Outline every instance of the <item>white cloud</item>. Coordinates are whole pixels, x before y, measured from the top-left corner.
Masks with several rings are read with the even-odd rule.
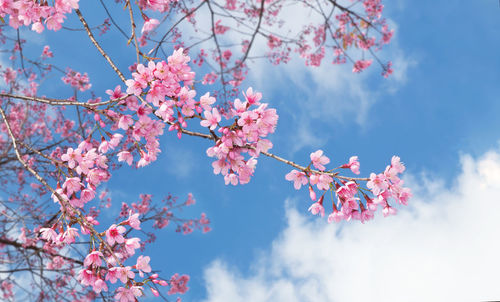
[[[379,217],[368,224],[351,223],[340,225],[328,225],[322,221],[307,219],[304,214],[287,205],[288,226],[273,243],[271,248],[257,256],[247,276],[220,260],[213,261],[205,271],[205,277],[208,295],[205,302],[273,301],[277,302],[312,301],[316,302],[331,301],[481,301],[500,299],[500,287],[498,281],[500,242],[500,152],[492,151],[477,159],[467,156],[461,157],[462,170],[451,187],[444,187],[443,182],[427,178],[416,183],[417,177],[409,177],[408,181],[414,189],[415,196],[408,208],[401,209],[397,216],[386,218]]]

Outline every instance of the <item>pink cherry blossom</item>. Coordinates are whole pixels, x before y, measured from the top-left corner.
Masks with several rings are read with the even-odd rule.
[[[140,255],[137,260],[136,267],[136,268],[139,272],[139,274],[142,278],[143,276],[143,272],[147,273],[151,272],[151,268],[149,264],[150,258],[149,256],[144,256]]]
[[[126,284],[128,279],[133,279],[135,275],[134,272],[131,271],[131,267],[129,266],[125,266],[127,267],[112,267],[109,269],[107,274],[105,280],[109,280],[113,285],[118,280],[125,284],[125,282]]]
[[[180,276],[176,273],[171,277],[170,282],[171,289],[168,292],[169,296],[170,295],[178,293],[184,294],[189,288],[186,286],[189,279],[190,279],[188,275],[184,275]]]
[[[341,211],[333,210],[335,211],[330,214],[329,213],[328,219],[328,223],[335,222],[339,222],[345,219],[344,213]]]
[[[116,301],[121,302],[135,302],[136,300],[135,296],[132,290],[127,288],[121,287],[119,287],[116,292],[115,296],[114,297]]]
[[[331,184],[333,180],[330,176],[323,174],[313,174],[312,176],[311,174],[310,181],[311,185],[315,185],[317,186],[319,190],[327,190],[330,188],[330,184]]]
[[[370,181],[367,182],[367,187],[372,190],[373,194],[375,195],[379,195],[382,191],[386,190],[389,186],[386,180],[386,178],[383,174],[379,174],[371,173],[370,176]]]
[[[387,216],[394,215],[398,212],[397,211],[395,208],[388,206],[384,207],[384,208],[382,212],[384,216]]]
[[[361,72],[365,69],[369,67],[372,63],[372,60],[360,60],[356,61],[353,68],[353,72],[357,73]]]
[[[353,156],[351,157],[350,157],[348,166],[354,174],[360,175],[359,167],[360,169],[360,164],[357,156]]]
[[[85,269],[81,269],[83,270],[80,270],[77,276],[77,280],[80,281],[81,284],[85,286],[92,286],[94,283],[96,279],[96,277],[91,270]]]
[[[146,33],[151,31],[155,28],[160,24],[159,20],[155,19],[152,18],[152,19],[147,20],[144,24],[141,30],[141,33]]]
[[[117,226],[114,224],[110,226],[110,227],[106,232],[106,239],[107,243],[111,246],[115,244],[115,242],[120,244],[124,242],[124,237],[121,235],[126,231],[125,227],[121,226]]]
[[[200,122],[201,126],[210,128],[210,130],[214,130],[217,126],[219,121],[220,122],[221,121],[221,117],[217,109],[218,108],[212,108],[212,112],[206,111],[204,113],[205,119]]]
[[[103,257],[102,253],[99,251],[92,251],[91,253],[87,255],[84,261],[84,266],[90,267],[90,266],[94,265],[97,267],[99,267],[100,266],[102,262],[101,257]]]
[[[133,155],[128,151],[122,151],[118,153],[118,161],[120,162],[124,161],[130,166],[132,164],[133,160]]]
[[[211,110],[211,106],[215,103],[216,100],[213,96],[212,98],[208,92],[207,93],[200,97],[200,105],[205,111],[209,111]]]
[[[304,172],[302,172],[295,170],[290,171],[285,177],[286,180],[295,182],[294,183],[294,188],[297,190],[299,190],[302,185],[306,185],[308,182],[308,180]]]
[[[92,287],[95,293],[101,293],[101,291],[108,291],[108,288],[106,284],[102,279],[98,278],[94,283]]]
[[[330,161],[331,160],[327,157],[323,155],[323,151],[321,150],[317,150],[317,151],[313,153],[312,152],[310,156],[312,163],[318,170],[323,171],[327,168],[324,167],[324,165],[329,163]]]
[[[400,158],[397,156],[393,156],[391,160],[391,167],[397,171],[397,173],[402,173],[405,171],[405,167],[403,163],[401,161],[400,163]]]
[[[247,100],[247,102],[251,105],[258,105],[260,100],[262,99],[262,93],[253,91],[252,87],[249,87],[246,92],[245,96]]]
[[[127,223],[133,228],[137,230],[139,230],[141,229],[140,226],[141,221],[138,219],[139,215],[139,213],[134,213],[136,214],[131,214],[127,220]]]
[[[317,202],[315,203],[309,207],[308,211],[309,211],[314,215],[320,214],[323,218],[324,214],[324,207],[320,204]]]
[[[56,242],[57,234],[52,228],[41,228],[40,231],[42,238],[48,241],[52,242]]]
[[[139,248],[140,248],[140,238],[135,237],[133,238],[129,238],[125,240],[125,249],[128,254],[130,256],[135,254],[135,250]]]
[[[76,177],[72,177],[74,178],[67,178],[63,185],[63,189],[65,189],[67,193],[67,195],[71,195],[72,194],[80,191],[80,190],[83,185],[80,181],[80,179]]]
[[[354,197],[358,190],[358,186],[355,182],[351,181],[349,181],[342,186],[338,188],[336,192],[338,196],[344,199],[348,199]]]
[[[60,241],[69,244],[75,242],[75,237],[78,237],[79,235],[77,229],[72,227],[70,227],[66,229],[66,230],[62,235],[60,238]]]
[[[81,150],[77,148],[78,149],[73,150],[73,148],[68,148],[67,152],[61,156],[61,160],[66,161],[68,162],[68,166],[72,169],[75,168],[76,164],[78,164],[82,159],[81,153],[82,151]]]
[[[81,191],[80,200],[84,203],[86,203],[94,199],[95,195],[95,191],[91,189],[85,189]]]

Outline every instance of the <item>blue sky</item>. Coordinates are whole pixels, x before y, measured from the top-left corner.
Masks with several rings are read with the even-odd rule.
[[[399,155],[407,166],[408,182],[416,192],[415,205],[402,212],[401,216],[377,220],[364,225],[354,222],[333,226],[306,213],[310,203],[306,191],[296,191],[283,177],[291,168],[261,156],[253,180],[245,186],[224,186],[223,177],[212,175],[211,160],[204,154],[210,143],[196,138],[184,137],[180,140],[168,132],[162,137],[162,155],[153,165],[137,170],[124,167],[107,184],[116,207],[121,201],[134,202],[140,193],[151,193],[158,199],[170,192],[183,198],[191,191],[197,200],[196,206],[185,212],[187,216],[205,212],[211,220],[213,231],[207,234],[180,235],[167,228],[158,234],[158,240],[144,252],[152,257],[152,265],[167,275],[177,272],[191,275],[190,290],[184,297],[186,301],[221,301],[240,300],[223,290],[234,287],[236,292],[251,291],[280,293],[278,285],[271,290],[262,285],[263,280],[279,279],[292,287],[308,277],[321,279],[324,275],[306,270],[299,274],[289,269],[287,249],[304,249],[304,255],[309,255],[310,249],[300,244],[301,237],[310,247],[317,243],[331,258],[360,256],[359,248],[374,249],[380,241],[367,241],[357,246],[338,233],[344,232],[355,238],[374,235],[374,230],[384,231],[410,224],[409,234],[420,228],[433,232],[429,225],[442,218],[448,223],[441,235],[450,238],[456,236],[454,224],[464,220],[461,213],[434,217],[427,212],[452,209],[477,201],[498,201],[498,152],[500,99],[500,7],[496,1],[479,1],[466,5],[461,1],[400,1],[385,2],[387,16],[397,29],[395,39],[382,53],[383,59],[393,59],[396,76],[383,80],[377,65],[360,75],[351,74],[349,66],[324,65],[319,68],[306,68],[301,60],[296,60],[286,66],[275,67],[263,61],[253,63],[253,72],[242,87],[251,86],[263,93],[265,101],[278,110],[280,117],[276,132],[271,138],[275,146],[271,152],[306,165],[311,152],[322,148],[335,164],[346,163],[351,155],[359,155],[362,175],[383,170],[394,154]],[[67,35],[49,33],[40,44],[49,44],[61,64],[89,74],[95,92],[103,96],[105,90],[121,84],[90,43],[74,48]],[[132,48],[116,47],[116,36],[106,35],[99,39],[124,71],[134,58]],[[340,301],[355,301],[358,296],[336,296],[328,291],[337,289],[333,284],[331,289],[317,289],[317,301],[329,301],[333,296]],[[351,276],[354,268],[342,265],[351,261],[346,259],[345,263],[332,262],[333,275]],[[103,13],[82,2],[82,12],[96,22],[104,18]],[[500,225],[488,211],[482,213],[489,228],[498,229]],[[476,196],[465,188],[469,183],[480,186],[482,180],[487,186]],[[500,299],[500,291],[486,288],[481,288],[487,299]],[[468,264],[481,251],[471,248],[460,261]],[[408,253],[403,246],[413,244],[403,240],[383,243]],[[71,89],[45,85],[43,90],[49,96],[61,89]],[[436,252],[421,261],[427,264],[442,258]],[[422,253],[426,253],[426,238],[415,235],[416,240],[422,240]],[[497,251],[498,243],[477,241],[476,245],[487,244]],[[442,268],[443,276],[454,271],[451,264]],[[76,39],[85,39],[85,33],[70,33]],[[442,251],[458,247],[451,244],[438,248]],[[417,283],[428,277],[423,273],[413,281]],[[338,284],[348,289],[357,281]],[[495,203],[486,205],[492,209],[500,209]],[[386,269],[377,264],[367,263],[380,270]],[[279,265],[278,274],[270,268]],[[217,280],[226,286],[218,289]],[[66,25],[76,24],[73,17]],[[389,233],[396,238],[403,234]],[[477,228],[479,234],[487,229]]]

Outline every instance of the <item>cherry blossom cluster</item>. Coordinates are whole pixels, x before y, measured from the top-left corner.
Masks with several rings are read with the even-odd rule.
[[[163,286],[170,286],[169,294],[184,293],[187,289],[188,276],[184,275],[180,277],[176,274],[168,281],[158,279],[157,274],[139,281],[135,280],[136,273],[141,277],[152,271],[149,265],[150,258],[142,255],[138,257],[134,266],[125,266],[123,262],[134,255],[137,249],[143,246],[137,237],[127,238],[126,225],[133,229],[140,229],[139,216],[154,212],[154,216],[147,218],[154,220],[154,228],[163,228],[173,221],[177,224],[177,231],[187,234],[192,232],[194,228],[202,229],[204,233],[210,230],[208,217],[202,213],[201,218],[184,220],[174,217],[171,209],[194,204],[194,199],[191,194],[183,204],[176,205],[176,199],[166,198],[164,207],[160,209],[152,208],[150,195],[141,195],[141,201],[130,206],[123,204],[120,216],[127,219],[112,225],[104,232],[97,232],[94,227],[100,224],[93,215],[83,216],[77,212],[96,197],[98,186],[110,178],[109,166],[107,152],[122,149],[118,154],[118,161],[126,161],[131,164],[131,154],[123,150],[129,144],[122,142],[124,135],[117,133],[112,134],[104,131],[108,137],[99,143],[89,137],[80,143],[76,149],[70,148],[60,155],[61,162],[68,168],[65,180],[53,196],[54,201],[61,203],[61,212],[71,221],[75,220],[80,225],[81,234],[90,235],[94,248],[85,258],[84,267],[78,274],[78,279],[83,286],[91,287],[95,294],[108,290],[108,282],[113,284],[120,280],[124,285],[116,290],[115,299],[119,301],[135,301],[136,297],[144,295],[144,285],[149,282]],[[158,151],[158,137],[161,133],[154,132],[155,127],[163,128],[163,122],[152,120],[148,115],[152,113],[148,106],[137,106],[137,96],[126,96],[118,87],[113,91],[108,91],[112,99],[123,99],[118,104],[126,110],[134,110],[139,118],[136,122],[128,122],[127,118],[132,116],[116,113],[110,110],[95,111],[94,119],[97,125],[104,128],[107,124],[100,118],[101,114],[113,121],[112,130],[126,129],[128,140],[135,140],[135,144],[139,143],[142,137],[146,138],[146,146],[153,143],[154,151]],[[181,78],[189,82],[190,74],[186,75],[187,70],[172,57],[170,65],[163,66],[158,63],[158,70],[154,64],[149,64],[147,69],[153,73],[157,71],[167,73],[163,78],[169,89],[179,90]],[[73,226],[59,227],[59,234],[55,225],[53,227],[40,229],[41,238],[52,244],[58,246],[74,243],[80,234]],[[140,75],[144,73],[144,66],[138,65],[138,72],[133,75],[137,80],[141,79]],[[141,161],[151,160],[149,153],[142,155],[137,166],[142,166]],[[154,92],[145,97],[153,104],[160,108],[160,101],[150,99]],[[152,295],[159,296],[157,288],[151,287]],[[147,85],[153,84],[147,80]]]
[[[82,74],[69,68],[67,68],[65,76],[60,79],[66,84],[68,84],[77,89],[78,89],[83,92],[84,91],[89,90],[91,87],[90,80],[86,72],[82,76]],[[49,49],[44,49],[43,55],[44,55],[48,57],[53,55],[52,54]]]
[[[117,126],[125,130],[132,129],[134,138],[139,138],[144,135],[159,134],[152,129],[161,129],[160,125],[152,128],[150,124],[156,122],[147,116],[154,110],[155,115],[170,124],[169,131],[177,131],[179,138],[182,134],[182,129],[186,128],[188,119],[197,118],[201,119],[200,125],[209,128],[216,145],[207,150],[208,156],[217,158],[213,165],[215,174],[224,174],[226,184],[248,183],[254,171],[256,163],[256,158],[262,151],[266,152],[272,147],[272,143],[264,137],[274,132],[278,118],[275,109],[268,108],[268,104],[260,103],[263,94],[253,91],[250,87],[246,93],[244,102],[237,98],[228,112],[219,112],[218,108],[213,106],[216,101],[215,97],[207,93],[200,97],[199,101],[195,101],[196,91],[189,88],[193,81],[195,75],[187,64],[190,60],[189,56],[184,55],[183,49],[178,49],[168,58],[168,62],[149,62],[147,66],[141,64],[137,65],[132,79],[126,80],[127,93],[136,96],[129,98],[125,101],[128,109],[136,112],[140,119],[136,122],[131,115],[121,115],[117,122]],[[141,153],[141,159],[137,165],[141,166],[155,159],[158,151],[157,139],[147,140],[154,143],[154,148],[148,148],[146,143],[147,153]],[[131,164],[133,160],[132,154],[128,151],[123,151],[118,154],[120,160]],[[223,117],[228,120],[234,120],[233,124],[226,126],[219,126]],[[119,89],[112,93],[111,99],[125,96]],[[145,96],[145,103],[138,107],[135,98]],[[247,153],[251,156],[246,159],[243,153]]]
[[[66,164],[70,174],[74,172],[79,176],[67,177],[61,188],[58,188],[53,196],[54,200],[61,203],[61,211],[68,221],[74,221],[80,225],[81,234],[90,236],[93,248],[87,255],[77,278],[83,286],[91,287],[94,293],[98,294],[102,291],[108,291],[108,282],[114,284],[119,280],[124,285],[118,287],[114,296],[117,301],[136,301],[136,297],[144,296],[144,286],[150,283],[162,286],[170,286],[168,294],[184,293],[187,289],[186,284],[190,277],[184,275],[180,277],[176,274],[168,281],[159,279],[157,274],[151,275],[145,279],[136,280],[136,275],[143,279],[145,273],[151,273],[150,258],[143,255],[139,255],[134,266],[127,266],[123,263],[135,254],[136,250],[144,246],[140,238],[127,236],[132,229],[141,230],[140,216],[144,217],[148,213],[155,212],[147,219],[154,219],[156,228],[164,228],[172,218],[185,233],[191,232],[193,227],[202,228],[204,232],[209,231],[209,221],[204,213],[198,220],[183,220],[173,217],[171,209],[181,206],[188,206],[195,203],[193,196],[189,193],[187,200],[178,206],[175,198],[169,197],[165,200],[165,207],[158,209],[151,208],[151,195],[141,195],[141,203],[134,203],[130,206],[123,204],[120,217],[126,218],[120,222],[112,225],[106,230],[98,233],[95,228],[99,223],[94,215],[83,216],[77,212],[95,198],[97,186],[102,182],[108,180],[110,176],[105,153],[109,150],[118,146],[122,135],[115,133],[109,141],[102,141],[97,149],[88,139],[84,141],[75,149],[70,148],[61,156],[61,160]],[[51,245],[58,247],[74,243],[80,234],[76,228],[69,226],[56,225],[39,229],[41,238]],[[148,285],[155,296],[160,295],[155,286]],[[131,227],[128,232],[126,226]]]
[[[12,290],[13,286],[13,285],[10,281],[6,280],[5,280],[0,283],[1,284],[0,288],[2,292],[2,297],[7,301],[12,300],[10,299],[14,298],[14,294]]]
[[[44,59],[48,58],[52,58],[53,57],[53,53],[50,49],[50,46],[46,45],[45,45],[43,49],[43,51],[41,57]]]
[[[90,234],[94,247],[87,255],[83,262],[83,268],[77,273],[77,279],[82,286],[91,287],[95,294],[99,294],[103,291],[108,291],[108,283],[115,284],[118,280],[124,285],[117,288],[114,296],[117,301],[136,301],[136,297],[144,296],[144,284],[149,287],[154,296],[159,296],[159,291],[151,284],[162,286],[170,286],[168,294],[184,293],[187,289],[186,284],[190,277],[185,275],[180,277],[175,273],[169,281],[160,279],[158,274],[151,274],[150,257],[142,255],[138,256],[133,266],[124,266],[124,261],[133,256],[144,245],[138,237],[126,237],[126,226],[137,230],[141,229],[140,213],[134,213],[130,211],[127,219],[117,224],[113,224],[105,231],[101,233],[92,233],[83,225],[98,225],[97,221],[91,216],[85,217],[86,222],[81,225],[83,234]],[[73,243],[77,234],[76,229],[70,227],[65,231],[63,236],[57,234],[54,228],[43,228],[39,229],[41,238],[47,242],[44,248],[49,249],[66,244]],[[60,257],[55,259],[50,267],[61,268],[66,261]],[[140,281],[135,281],[136,275],[140,277]],[[97,238],[106,238],[101,241]],[[150,274],[146,279],[145,274]]]
[[[248,88],[245,95],[245,102],[235,98],[232,109],[224,116],[229,120],[234,120],[233,124],[221,127],[219,124],[222,118],[217,108],[212,108],[210,105],[216,100],[210,100],[206,94],[202,99],[204,105],[204,119],[200,122],[201,126],[207,127],[213,132],[217,128],[217,132],[222,136],[218,137],[213,133],[216,138],[215,146],[208,148],[207,155],[218,159],[212,163],[215,174],[223,174],[226,184],[236,185],[239,183],[244,184],[249,182],[250,178],[253,174],[257,161],[256,159],[261,152],[266,152],[273,146],[271,142],[264,138],[275,131],[278,118],[275,109],[269,108],[267,103],[259,103],[263,95]],[[243,153],[248,153],[250,157],[246,159]]]
[[[339,172],[333,172],[337,169],[350,169],[352,173],[359,174],[360,165],[357,156],[351,157],[348,163],[327,172],[325,165],[330,163],[330,159],[324,155],[322,149],[310,154],[311,161],[308,167],[297,170],[293,170],[286,175],[286,179],[294,182],[294,187],[298,190],[304,185],[308,185],[310,198],[314,202],[309,209],[312,214],[324,216],[325,212],[324,203],[324,197],[328,191],[335,193],[336,199],[332,201],[332,211],[328,218],[328,222],[344,220],[348,221],[352,219],[364,222],[373,218],[379,205],[384,216],[396,214],[396,209],[389,205],[390,198],[400,204],[407,205],[407,202],[412,195],[410,189],[403,187],[403,182],[398,176],[406,169],[398,156],[392,156],[391,165],[387,166],[384,172],[379,174],[372,173],[368,179],[339,176]],[[359,181],[366,181],[366,188],[361,187]],[[315,185],[321,195],[318,199],[314,187]],[[311,164],[316,170],[311,169]],[[374,197],[369,197],[369,192]]]
[[[27,26],[32,25],[32,30],[40,33],[44,31],[45,26],[50,30],[56,31],[62,28],[62,24],[66,18],[66,14],[71,13],[73,9],[78,9],[78,4],[79,0],[56,0],[53,6],[48,5],[46,1],[19,0],[15,1],[2,1],[2,5],[0,7],[0,16],[2,17],[9,16],[9,25],[14,28],[18,28],[21,26]]]
[[[183,54],[183,49],[178,49],[168,58],[168,62],[163,61],[156,63],[150,61],[147,66],[140,64],[136,66],[133,78],[126,81],[127,93],[131,96],[122,101],[124,108],[133,112],[138,117],[134,119],[131,114],[117,113],[109,109],[105,114],[115,122],[114,129],[119,128],[127,131],[127,136],[139,143],[143,137],[146,142],[143,148],[139,149],[140,159],[137,164],[138,167],[147,165],[156,159],[159,152],[159,135],[163,134],[164,122],[170,123],[170,131],[176,130],[180,138],[182,132],[182,128],[187,126],[185,118],[194,116],[196,107],[193,99],[197,92],[188,88],[192,84],[195,75],[187,64],[191,58]],[[133,161],[132,149],[121,151],[118,155],[120,161],[124,161],[131,165]],[[114,91],[108,90],[112,100],[126,96],[119,86]],[[153,111],[156,117],[150,118]],[[138,105],[138,97],[142,103]],[[139,148],[135,145],[135,149]]]

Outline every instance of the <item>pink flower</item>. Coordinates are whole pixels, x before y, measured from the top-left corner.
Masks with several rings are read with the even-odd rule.
[[[106,239],[109,245],[113,246],[115,242],[120,244],[124,242],[124,237],[120,234],[122,234],[126,231],[125,227],[121,226],[117,226],[114,224],[110,226],[110,227],[106,232]]]
[[[389,186],[384,175],[385,174],[380,174],[376,175],[375,173],[371,173],[370,176],[370,181],[367,182],[367,187],[372,191],[374,195],[379,195],[382,191],[386,190]]]
[[[87,267],[94,265],[97,267],[99,267],[100,266],[102,262],[101,257],[103,257],[102,253],[99,251],[94,251],[89,254],[86,257],[84,261],[84,266],[88,266]]]
[[[51,57],[53,57],[53,54],[51,50],[50,52],[50,46],[46,45],[46,47],[45,45],[42,53],[42,57],[46,58]]]
[[[128,95],[129,94],[133,94],[137,96],[138,96],[142,93],[143,87],[144,85],[139,81],[137,81],[133,79],[127,79],[125,83],[128,87],[126,91]]]
[[[126,130],[130,127],[129,126],[133,124],[134,122],[131,116],[129,115],[124,115],[120,117],[119,121],[118,126],[120,129]]]
[[[397,156],[393,156],[391,160],[391,167],[397,171],[397,173],[403,173],[405,171],[405,167],[403,163],[400,162],[400,158]]]
[[[351,197],[351,198],[346,199],[343,204],[342,211],[345,213],[349,213],[353,211],[354,210],[358,210],[359,208],[359,201],[360,199],[355,197]]]
[[[310,178],[311,185],[317,185],[318,189],[321,190],[327,190],[330,188],[330,184],[334,181],[333,180],[330,176],[322,174],[312,174]]]
[[[142,287],[138,286],[133,286],[130,288],[135,297],[139,297],[142,296]]]
[[[94,292],[99,293],[104,290],[104,291],[108,291],[108,288],[106,284],[102,279],[99,278],[94,282],[93,287]]]
[[[308,182],[308,180],[305,173],[297,170],[292,170],[292,171],[288,173],[285,177],[286,180],[295,182],[294,183],[294,188],[297,190],[299,190],[302,185],[306,185]]]
[[[51,242],[57,242],[55,241],[58,235],[57,234],[52,228],[42,228],[40,229],[41,237],[44,239]]]
[[[116,292],[117,292],[114,297],[116,301],[121,302],[134,302],[136,301],[135,296],[132,290],[123,287],[119,287]]]
[[[236,98],[233,103],[233,107],[234,107],[232,111],[234,116],[237,116],[235,115],[241,116],[242,113],[246,111],[248,102],[241,102],[241,100],[237,98]]]
[[[226,186],[227,185],[230,183],[235,186],[238,184],[238,178],[235,173],[231,173],[224,176]]]
[[[140,239],[136,237],[133,238],[127,239],[126,238],[125,244],[125,248],[126,252],[130,255],[134,255],[136,249],[140,248],[140,242],[139,244]]]
[[[95,191],[90,189],[83,189],[80,195],[80,200],[84,203],[86,203],[94,199],[95,195]]]
[[[205,111],[209,111],[211,109],[211,105],[215,103],[216,100],[213,96],[212,98],[208,92],[207,93],[200,97],[200,105]]]
[[[69,196],[74,193],[79,192],[82,186],[83,186],[79,178],[75,177],[71,178],[67,178],[63,185],[63,189],[66,189],[66,193],[68,197]]]
[[[32,24],[32,30],[38,33],[42,33],[44,29],[44,28],[43,24],[40,22],[36,22]]]
[[[121,134],[115,133],[112,137],[109,142],[110,147],[114,149],[115,148],[119,145],[120,142],[123,137],[123,135]]]
[[[310,156],[312,163],[318,170],[323,171],[325,170],[325,167],[323,165],[327,164],[330,162],[329,158],[323,155],[323,151],[322,150],[318,150],[315,152],[310,154]]]
[[[338,196],[344,199],[348,199],[354,197],[354,196],[357,192],[358,186],[355,182],[351,181],[349,181],[339,188],[338,188],[336,192]]]
[[[98,151],[101,153],[106,153],[109,149],[110,145],[109,147],[109,142],[105,140],[103,140],[100,145],[99,144]]]
[[[413,195],[411,192],[410,188],[402,188],[395,197],[398,202],[406,206],[407,204],[408,206],[408,201]]]
[[[127,267],[113,267],[109,269],[107,274],[105,280],[109,280],[113,285],[119,279],[121,282],[125,284],[129,278],[133,279],[135,275],[134,272],[131,271],[131,267],[129,266],[125,266]]]
[[[185,203],[187,205],[191,205],[195,204],[196,201],[195,200],[193,197],[192,193],[188,193],[188,198]]]
[[[62,242],[63,241],[68,244],[75,242],[75,237],[79,236],[77,229],[72,227],[69,227],[62,235],[59,240]]]
[[[69,168],[73,169],[77,163],[78,163],[82,160],[81,151],[81,150],[77,148],[78,149],[73,150],[72,148],[68,148],[67,152],[61,156],[61,160],[69,162],[68,163]]]
[[[141,33],[142,34],[146,32],[146,33],[151,31],[159,25],[159,20],[152,18],[154,19],[150,19],[145,22],[142,28]]]
[[[395,215],[397,212],[397,210],[392,207],[391,208],[388,204],[386,207],[385,206],[382,212],[385,218],[386,217],[391,215]]]
[[[133,160],[133,155],[128,151],[122,151],[117,154],[119,163],[120,162],[124,161],[130,166],[132,164]]]
[[[370,66],[372,62],[372,60],[359,60],[357,61],[356,61],[353,68],[353,72],[358,73],[362,71]]]
[[[247,100],[250,105],[259,105],[259,102],[262,98],[262,93],[258,92],[255,92],[254,94],[252,87],[249,87],[246,92],[245,96]]]
[[[212,112],[206,111],[204,113],[205,119],[200,122],[200,125],[204,127],[208,127],[211,129],[209,130],[214,130],[217,126],[218,122],[222,121],[221,120],[221,117],[217,109],[218,108],[212,108]]]
[[[358,175],[360,174],[359,167],[360,169],[360,164],[358,160],[358,156],[352,156],[349,160],[348,168],[349,167],[353,173]]]
[[[150,260],[150,257],[148,256],[143,257],[145,256],[140,255],[137,260],[136,268],[139,272],[139,274],[142,278],[143,276],[143,272],[147,273],[151,272],[151,268],[149,264]]]
[[[127,223],[133,228],[138,230],[142,229],[140,227],[140,223],[141,223],[139,219],[138,220],[139,214],[140,213],[136,213],[134,214],[129,216],[128,220],[127,218]]]
[[[178,293],[183,294],[189,289],[186,285],[189,280],[190,279],[188,275],[182,275],[180,278],[177,273],[171,277],[170,282],[171,289],[168,292],[169,296],[170,295]],[[161,286],[161,281],[160,284]]]
[[[361,213],[360,218],[361,222],[364,223],[365,221],[369,221],[369,220],[373,219],[374,215],[373,211],[372,211],[368,209],[363,209]]]
[[[345,219],[344,213],[341,211],[333,210],[335,211],[330,214],[329,213],[328,219],[328,223],[335,222],[339,222]]]
[[[322,198],[319,199],[321,200],[311,205],[308,210],[309,211],[314,215],[317,215],[318,213],[323,217],[325,212],[324,208],[322,204]]]
[[[110,95],[110,100],[119,99],[126,96],[126,94],[121,91],[121,86],[119,85],[117,85],[114,90],[109,89],[105,91],[106,93],[106,94]]]
[[[96,277],[91,270],[83,269],[81,270],[80,270],[78,274],[77,279],[82,285],[87,286],[91,286],[93,285],[96,278]]]

